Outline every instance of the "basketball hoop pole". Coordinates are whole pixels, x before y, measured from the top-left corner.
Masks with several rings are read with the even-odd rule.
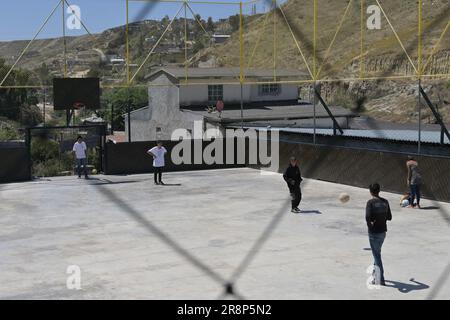
[[[66,126],[68,127],[70,126],[71,116],[71,111],[72,110],[68,109],[66,111]]]

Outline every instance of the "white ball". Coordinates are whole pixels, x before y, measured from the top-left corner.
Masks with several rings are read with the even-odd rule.
[[[341,193],[339,197],[339,200],[343,203],[347,203],[350,199],[350,195],[346,193]]]
[[[407,207],[409,204],[409,200],[408,199],[404,199],[401,204],[402,207]]]

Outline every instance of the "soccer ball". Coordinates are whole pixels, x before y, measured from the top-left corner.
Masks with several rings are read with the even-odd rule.
[[[341,193],[339,197],[339,199],[341,202],[342,203],[347,203],[350,199],[350,198],[349,194],[345,193]]]
[[[93,175],[97,174],[97,170],[95,169],[93,169],[92,172]]]

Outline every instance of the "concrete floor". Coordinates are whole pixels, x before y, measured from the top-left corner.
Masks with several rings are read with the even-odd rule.
[[[170,173],[165,176],[165,182],[180,185],[154,186],[150,175],[121,176],[100,176],[88,181],[66,177],[0,186],[0,299],[217,299],[222,293],[221,281],[227,281],[265,229],[287,202],[288,194],[280,174],[263,175],[258,171],[250,169]],[[366,284],[368,276],[366,270],[372,261],[364,218],[364,210],[368,195],[367,190],[323,182],[306,180],[303,187],[304,200],[300,208],[310,212],[295,215],[283,209],[281,219],[270,237],[238,279],[234,289],[245,299],[401,299],[450,298],[450,281],[443,273],[450,261],[450,228],[439,209],[419,210],[401,209],[397,206],[399,195],[382,194],[392,202],[393,214],[383,252],[388,287],[369,290]],[[81,271],[81,290],[69,290],[66,286],[69,265],[78,265]],[[212,277],[186,258],[184,249],[213,271]],[[337,200],[341,192],[349,193],[352,201],[343,205]],[[439,208],[450,212],[450,204],[438,203]],[[423,207],[437,205],[424,200]]]

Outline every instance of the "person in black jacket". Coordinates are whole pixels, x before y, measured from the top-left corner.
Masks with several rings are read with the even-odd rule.
[[[367,202],[366,209],[366,214],[365,216],[368,229],[370,245],[374,259],[374,273],[375,275],[373,284],[377,283],[383,286],[385,285],[384,270],[381,255],[381,250],[386,236],[387,228],[387,221],[392,221],[392,216],[389,203],[386,199],[381,198],[379,195],[381,187],[377,182],[368,187],[373,198]]]
[[[300,186],[302,180],[301,176],[301,172],[299,168],[297,159],[295,157],[291,157],[289,166],[284,173],[283,177],[287,184],[292,198],[292,208],[291,212],[295,213],[299,213],[301,212],[298,207],[301,201],[302,197]]]

